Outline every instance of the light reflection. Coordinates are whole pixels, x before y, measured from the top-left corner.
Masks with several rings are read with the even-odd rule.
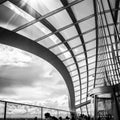
[[[65,58],[70,58],[71,56],[70,52],[69,51],[64,53]]]
[[[13,4],[10,2],[8,1],[4,3],[4,7],[5,6],[9,8],[13,11],[18,15],[19,15],[29,21],[33,20],[34,18],[28,14],[24,12],[24,11]]]
[[[30,6],[42,15],[46,14],[50,12],[63,6],[61,2],[60,1],[52,0],[22,0],[21,3],[22,6],[25,6],[26,4],[30,5]]]
[[[49,37],[55,44],[59,43],[59,39],[54,35],[53,35]]]

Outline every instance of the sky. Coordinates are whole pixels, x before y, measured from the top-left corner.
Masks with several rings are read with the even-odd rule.
[[[43,106],[68,110],[68,91],[65,82],[62,77],[56,69],[50,64],[41,58],[21,50],[15,48],[0,44],[0,92],[0,100],[5,100],[17,102],[26,103]]]

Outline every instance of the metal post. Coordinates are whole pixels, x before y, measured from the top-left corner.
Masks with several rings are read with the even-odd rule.
[[[98,96],[94,95],[94,120],[98,120],[96,119],[97,115],[97,97]]]
[[[57,118],[59,118],[59,110],[57,110]]]
[[[4,113],[4,120],[6,120],[6,116],[7,106],[7,102],[5,102]]]
[[[118,100],[117,99],[115,88],[115,86],[113,86],[113,97],[115,104],[116,114],[114,115],[116,118],[116,120],[120,120],[120,114],[118,113],[120,113]],[[116,88],[117,90],[117,87]],[[118,90],[118,92],[119,92],[119,91]]]
[[[41,107],[41,120],[43,120],[43,107]]]

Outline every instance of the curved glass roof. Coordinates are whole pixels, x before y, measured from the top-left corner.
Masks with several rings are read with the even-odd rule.
[[[120,46],[119,41],[119,30],[120,32],[119,20],[120,16],[119,15],[119,0],[6,0],[1,0],[0,11],[2,11],[0,14],[0,26],[15,32],[28,38],[40,44],[45,47],[57,56],[64,64],[69,72],[71,76],[74,87],[75,97],[75,103],[76,109],[87,103],[90,99],[88,95],[90,91],[95,87],[111,85],[119,83],[119,77],[120,79],[119,70],[120,65],[119,60],[119,50]],[[83,112],[89,105],[87,106],[83,106],[81,109]]]

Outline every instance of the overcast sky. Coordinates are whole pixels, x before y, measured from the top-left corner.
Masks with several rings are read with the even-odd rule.
[[[8,100],[18,102],[35,104],[36,105],[40,105],[48,107],[59,108],[64,109],[68,109],[68,96],[67,98],[68,93],[66,85],[62,77],[54,67],[42,59],[38,58],[39,57],[24,52],[19,50],[13,49],[13,48],[2,45],[0,45],[0,93],[0,99],[4,100]]]

